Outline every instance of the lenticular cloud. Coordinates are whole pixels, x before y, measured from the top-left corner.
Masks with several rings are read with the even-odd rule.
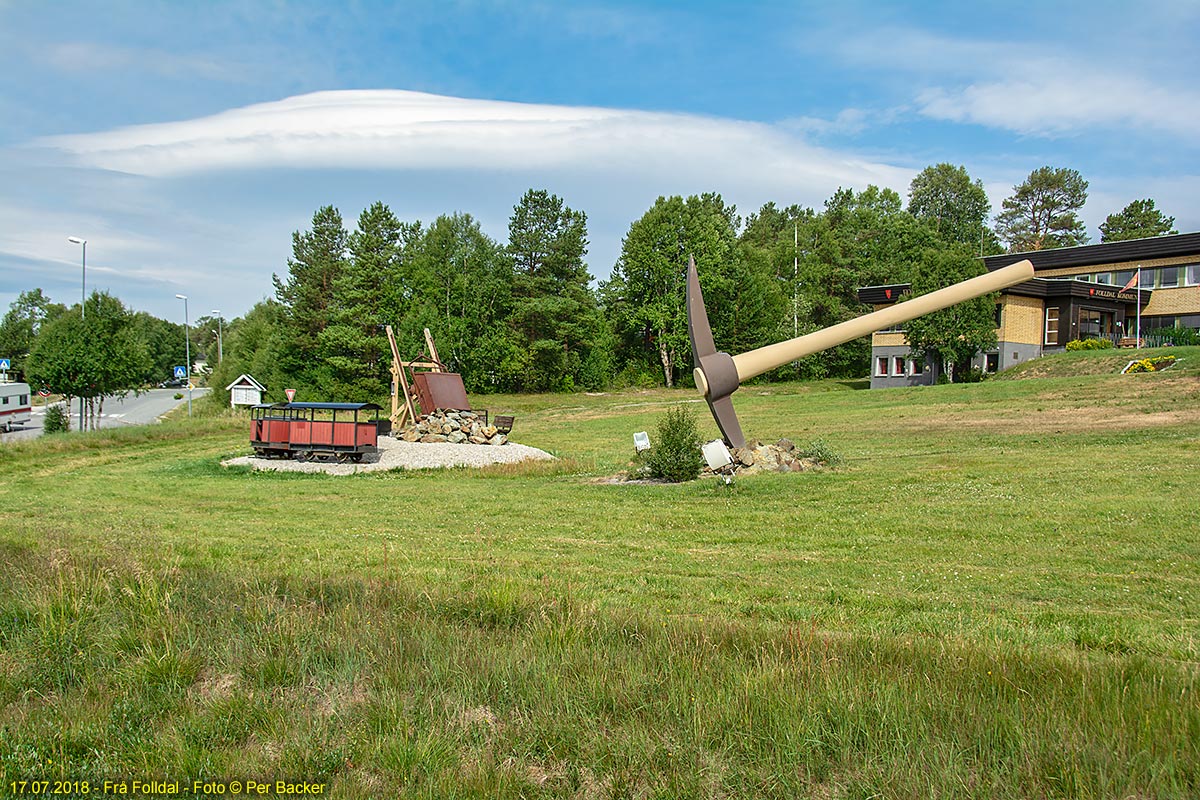
[[[63,152],[83,166],[151,176],[167,176],[219,170],[279,168],[526,170],[543,169],[615,172],[708,172],[712,177],[735,176],[742,181],[777,183],[789,179],[799,184],[906,184],[908,171],[854,159],[810,145],[772,125],[684,114],[466,99],[399,90],[325,91],[241,108],[193,120],[128,127],[105,132],[44,138],[36,144]]]

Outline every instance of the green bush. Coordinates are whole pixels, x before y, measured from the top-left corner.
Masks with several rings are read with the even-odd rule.
[[[830,467],[834,467],[840,464],[842,460],[842,456],[834,451],[821,439],[816,439],[809,443],[806,448],[801,449],[800,453],[801,457],[814,460],[820,464]]]
[[[69,415],[67,410],[64,405],[53,404],[47,407],[44,417],[43,424],[43,434],[49,434],[61,433],[70,431]]]
[[[981,382],[987,378],[987,373],[979,367],[969,367],[969,368],[955,372],[955,383],[977,383]]]
[[[1111,349],[1115,346],[1111,340],[1104,338],[1091,338],[1093,339],[1075,340],[1068,342],[1065,349],[1069,351],[1094,350]]]
[[[670,410],[658,423],[656,440],[644,456],[648,473],[651,477],[672,482],[682,482],[696,479],[704,465],[699,435],[694,416],[688,409],[680,405]]]
[[[1175,326],[1176,327],[1159,329],[1145,336],[1146,344],[1151,347],[1172,345],[1177,346],[1191,346],[1200,345],[1200,332],[1187,327]]]

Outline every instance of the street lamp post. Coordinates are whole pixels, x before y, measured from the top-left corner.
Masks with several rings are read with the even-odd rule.
[[[81,288],[81,320],[86,320],[86,248],[87,240],[80,237],[71,236],[67,239],[70,243],[82,245]],[[79,430],[82,431],[84,424],[84,399],[81,394],[80,399],[79,424]]]
[[[82,245],[81,289],[81,318],[85,318],[86,288],[86,248],[87,240],[74,236],[70,236],[67,240],[72,243]]]
[[[191,365],[190,354],[190,324],[188,312],[187,296],[182,294],[176,294],[176,298],[184,301],[185,315],[185,360],[186,358],[185,373],[187,382],[188,400],[188,411],[189,419],[192,415]]]
[[[218,325],[218,329],[217,333],[218,337],[218,364],[220,365],[223,359],[223,336],[222,332],[223,328],[223,323],[220,310],[212,310],[211,313],[217,316]]]

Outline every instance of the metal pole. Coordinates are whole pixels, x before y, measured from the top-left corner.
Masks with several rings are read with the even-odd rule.
[[[1141,348],[1141,328],[1140,324],[1141,312],[1140,296],[1141,288],[1141,267],[1139,264],[1137,274],[1137,292],[1136,299],[1137,319],[1136,346],[1137,350]]]
[[[86,321],[86,248],[87,240],[75,236],[71,236],[67,238],[69,242],[82,245],[81,286],[81,321]],[[79,430],[82,431],[84,424],[84,397],[80,395]]]
[[[190,324],[188,312],[188,300],[187,296],[177,293],[176,298],[184,300],[185,310],[185,379],[187,380],[188,392],[188,413],[189,419],[192,415],[191,365],[190,354]]]
[[[798,230],[798,223],[794,223],[794,257],[793,280],[793,338],[798,337]]]
[[[86,248],[87,240],[82,241],[82,257],[81,280],[81,318],[85,319],[86,313]]]
[[[210,313],[217,315],[218,323],[218,364],[220,365],[223,359],[223,323],[220,310],[214,310]]]
[[[81,289],[81,321],[86,321],[86,239],[82,243]],[[83,431],[84,419],[84,400],[82,396],[80,398],[80,431]]]

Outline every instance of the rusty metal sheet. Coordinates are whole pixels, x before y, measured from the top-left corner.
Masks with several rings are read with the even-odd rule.
[[[418,401],[422,414],[427,415],[437,409],[454,410],[470,410],[470,406],[460,374],[445,372],[419,372],[414,375]]]

